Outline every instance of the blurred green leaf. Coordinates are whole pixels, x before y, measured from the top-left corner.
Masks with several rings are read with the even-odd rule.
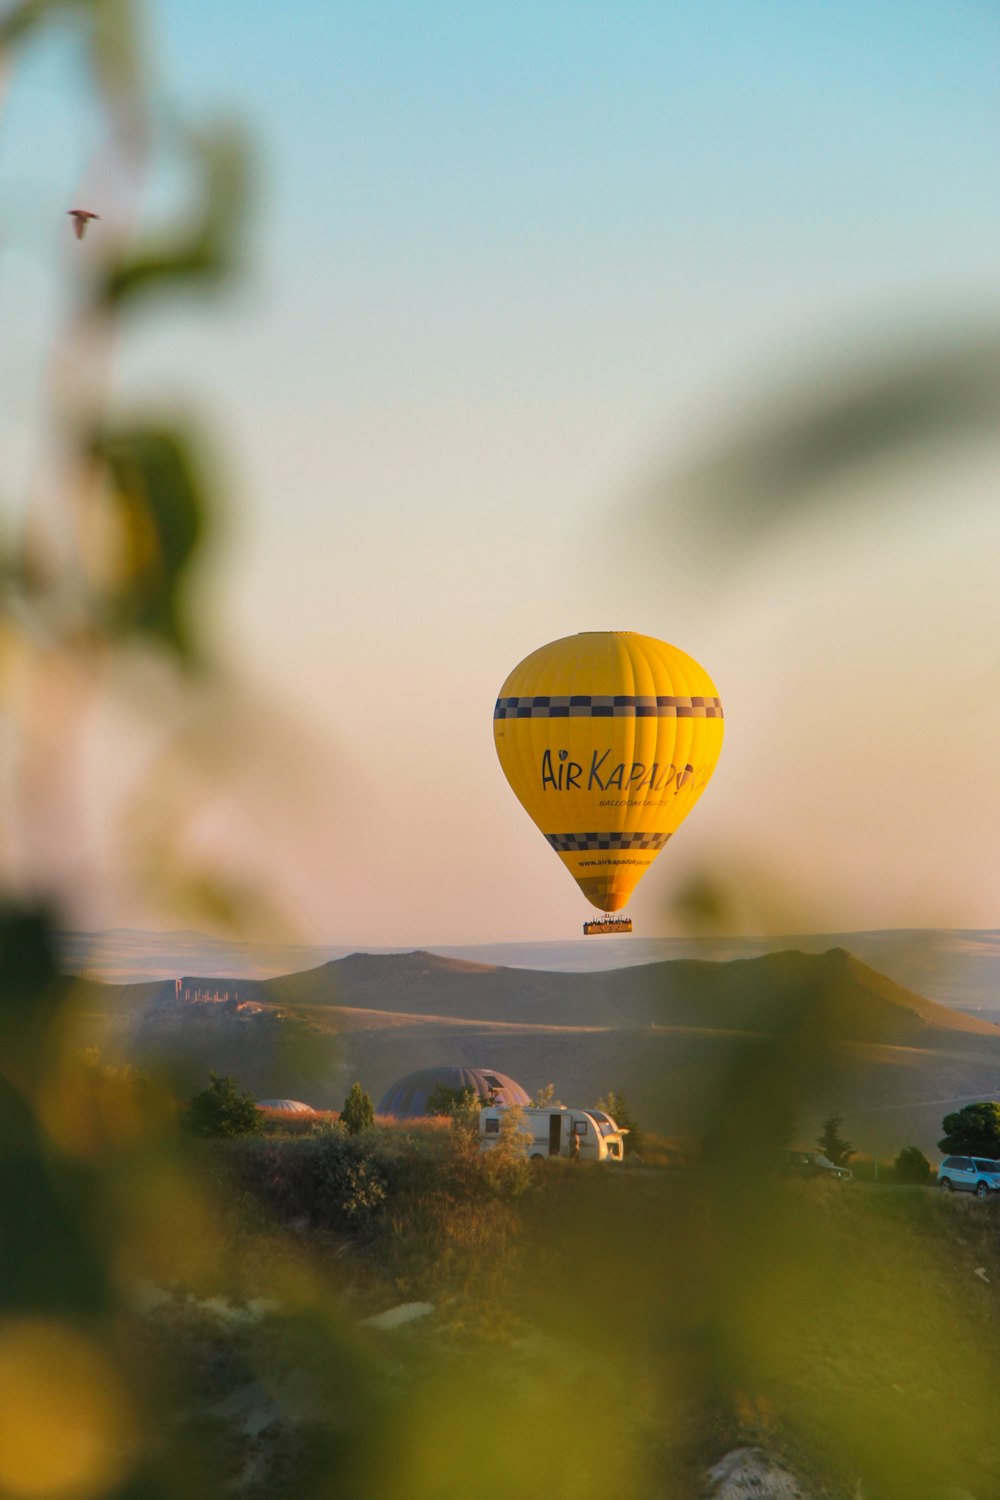
[[[703,932],[725,932],[731,930],[736,920],[736,914],[730,893],[717,878],[702,871],[695,871],[677,891],[672,902],[673,913],[694,931]]]
[[[0,18],[0,46],[16,44],[47,19],[74,13],[85,19],[89,14],[95,22],[113,26],[123,26],[129,21],[126,12],[132,10],[132,0],[21,0],[6,8]]]
[[[119,577],[107,592],[104,603],[110,615],[109,628],[116,633],[143,632],[157,637],[183,658],[191,659],[193,651],[183,600],[186,573],[203,536],[209,505],[204,479],[186,438],[166,428],[138,426],[99,433],[93,441],[92,453],[108,474],[113,502],[118,506],[123,555]]]
[[[960,341],[929,343],[880,364],[867,364],[847,375],[833,370],[822,389],[790,393],[784,401],[776,401],[682,476],[665,479],[658,491],[658,504],[667,493],[695,528],[743,550],[750,540],[762,538],[804,508],[830,502],[829,486],[878,461],[897,459],[924,447],[995,433],[1000,406],[1000,333],[991,329]]]
[[[135,98],[141,81],[138,12],[133,0],[97,0],[93,3],[92,30],[90,44],[91,62],[95,76],[106,94],[114,99]]]
[[[22,0],[21,4],[15,4],[0,17],[0,46],[11,46],[19,42],[48,17],[49,13],[63,7],[65,0]]]
[[[0,1203],[4,1207],[3,1232],[0,1236],[0,1308],[96,1308],[105,1296],[105,1272],[84,1240],[72,1200],[83,1190],[84,1178],[78,1173],[57,1190],[46,1165],[45,1154],[32,1102],[35,1089],[51,1058],[55,1025],[68,994],[68,984],[58,973],[55,924],[46,908],[7,903],[0,907]]]
[[[246,141],[237,130],[219,126],[213,133],[186,139],[199,183],[200,200],[187,226],[178,234],[141,245],[133,256],[111,267],[97,291],[98,305],[120,307],[144,293],[193,284],[214,286],[234,269],[249,196],[250,160]]]
[[[43,906],[25,907],[9,901],[0,907],[0,1062],[6,1070],[21,1070],[32,1076],[35,1069],[34,1055],[39,1052],[63,1000],[66,986],[57,968],[54,924]]]

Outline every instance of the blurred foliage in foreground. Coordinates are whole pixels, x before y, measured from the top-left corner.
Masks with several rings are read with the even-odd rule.
[[[772,1165],[793,1130],[799,1098],[827,1068],[834,1020],[821,997],[789,998],[781,1035],[749,1039],[719,1092],[699,1154],[684,1173],[547,1163],[537,1173],[513,1152],[482,1157],[466,1129],[386,1136],[376,1128],[295,1140],[185,1141],[170,1090],[76,1056],[73,1041],[74,986],[57,971],[53,910],[12,895],[0,916],[0,1492],[11,1497],[112,1500],[266,1493],[358,1500],[459,1500],[487,1476],[513,1493],[556,1500],[690,1497],[700,1467],[736,1442],[759,1441],[778,1450],[827,1495],[907,1500],[957,1482],[989,1497],[1000,1490],[1000,1443],[995,1432],[997,1243],[992,1205],[942,1203],[917,1189],[886,1194],[781,1181]],[[34,525],[9,541],[2,565],[4,646],[41,671],[52,655],[88,671],[120,649],[155,649],[186,669],[204,662],[188,584],[216,503],[190,434],[165,418],[106,411],[100,367],[60,392],[58,440],[66,454],[64,532],[76,545],[47,551]],[[97,262],[72,336],[103,348],[138,298],[217,283],[236,262],[248,166],[239,142],[226,133],[174,135],[192,171],[192,216],[151,244],[112,250]],[[804,422],[755,465],[751,444],[725,482],[789,503],[823,467],[952,408],[933,372]],[[80,29],[117,151],[140,165],[152,137],[131,7],[120,0],[22,0],[0,19],[0,46],[25,47],[50,22]],[[389,1331],[362,1319],[397,1302],[434,1306],[427,1319]],[[976,410],[996,364],[989,347],[959,381]],[[221,911],[234,909],[227,895],[192,882]]]
[[[995,435],[1000,395],[1000,328],[979,320],[973,331],[940,328],[887,354],[833,370],[825,363],[819,379],[788,390],[781,402],[768,390],[759,408],[741,429],[723,438],[682,473],[666,477],[654,488],[657,511],[662,514],[666,494],[689,523],[689,540],[702,539],[713,547],[713,559],[744,563],[752,548],[765,544],[807,511],[834,510],[846,501],[833,487],[875,465],[897,462]]]
[[[459,1500],[475,1465],[513,1475],[521,1494],[599,1500],[616,1490],[644,1500],[690,1497],[702,1469],[739,1442],[763,1443],[829,1496],[913,1497],[959,1482],[981,1496],[996,1493],[1000,1451],[989,1421],[1000,1365],[996,1328],[1000,1256],[995,1205],[946,1201],[928,1190],[789,1181],[774,1169],[800,1098],[825,1071],[835,1017],[817,996],[788,1001],[783,1034],[749,1041],[724,1082],[709,1133],[684,1171],[524,1161],[522,1153],[479,1153],[477,1135],[452,1122],[349,1132],[336,1123],[303,1135],[200,1140],[181,1130],[169,1091],[71,1051],[73,986],[56,971],[51,924],[41,911],[7,910],[0,932],[4,1235],[0,1248],[0,1488],[5,1494],[122,1497],[235,1493]],[[428,1313],[410,1327],[366,1327],[365,1319],[399,1303]]]

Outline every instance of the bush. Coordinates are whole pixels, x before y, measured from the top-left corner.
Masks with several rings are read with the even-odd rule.
[[[897,1182],[921,1185],[926,1185],[931,1181],[932,1173],[930,1162],[917,1146],[908,1146],[900,1151],[893,1164]]]
[[[533,1179],[528,1157],[531,1136],[525,1123],[524,1111],[521,1106],[511,1106],[501,1113],[499,1134],[490,1148],[481,1154],[481,1172],[492,1190],[504,1195],[516,1196],[530,1186]]]
[[[197,1135],[208,1137],[233,1137],[259,1134],[263,1128],[262,1116],[251,1095],[230,1076],[219,1076],[211,1072],[209,1087],[191,1097],[184,1122],[187,1128]]]
[[[452,1128],[462,1136],[475,1143],[477,1150],[479,1141],[481,1109],[489,1102],[483,1099],[471,1087],[459,1091],[448,1112]]]
[[[437,1083],[428,1095],[426,1110],[427,1114],[433,1116],[455,1116],[468,1113],[475,1108],[477,1112],[485,1100],[481,1100],[475,1089],[468,1085],[457,1089],[443,1083]]]
[[[323,1227],[348,1228],[356,1231],[368,1228],[388,1196],[385,1176],[376,1157],[356,1138],[332,1133],[312,1143],[306,1161],[307,1202],[304,1206],[312,1222]]]
[[[241,1150],[228,1159],[226,1169],[239,1189],[264,1204],[282,1219],[307,1222],[316,1228],[345,1230],[357,1236],[371,1230],[387,1198],[390,1163],[384,1162],[373,1135],[352,1136],[336,1125],[319,1136],[294,1138],[268,1138]]]
[[[362,1089],[360,1083],[355,1082],[352,1086],[341,1112],[340,1119],[350,1135],[356,1135],[374,1125],[374,1107],[370,1095]]]

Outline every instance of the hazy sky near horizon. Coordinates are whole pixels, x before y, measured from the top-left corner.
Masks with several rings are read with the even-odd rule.
[[[224,538],[203,578],[219,643],[255,705],[234,729],[239,774],[194,817],[190,840],[210,859],[272,882],[309,940],[393,945],[574,936],[590,909],[507,789],[492,747],[492,703],[511,666],[543,642],[584,629],[632,629],[675,642],[707,666],[726,705],[726,743],[713,783],[630,907],[642,931],[684,930],[670,900],[700,870],[730,890],[734,924],[750,930],[1000,925],[1000,654],[995,446],[967,443],[867,467],[826,488],[823,504],[756,542],[705,536],[676,476],[760,409],[781,410],[805,381],[836,395],[853,370],[908,346],[1000,324],[1000,13],[986,2],[705,0],[700,3],[245,3],[174,0],[150,11],[151,47],[162,92],[189,115],[236,114],[251,128],[261,162],[246,276],[224,299],[149,312],[127,330],[118,367],[121,397],[195,410],[213,436],[229,488]],[[44,351],[72,264],[52,229],[88,166],[72,54],[56,37],[13,76],[0,148],[0,316],[15,333],[0,354],[5,389],[3,493],[31,483]],[[120,722],[107,710],[88,743],[86,835],[104,864],[116,795],[156,748],[148,735],[109,787],[103,745]],[[97,925],[152,924],[122,871],[85,884],[74,920]],[[167,173],[149,183],[150,214],[172,200]]]

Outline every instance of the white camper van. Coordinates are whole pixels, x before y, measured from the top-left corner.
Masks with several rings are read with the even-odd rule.
[[[582,1160],[622,1162],[624,1151],[623,1137],[627,1132],[620,1129],[612,1118],[595,1106],[584,1109],[573,1106],[552,1105],[543,1107],[525,1107],[521,1109],[523,1131],[528,1136],[528,1154],[533,1160],[549,1156],[578,1157]],[[491,1105],[480,1111],[480,1143],[483,1150],[490,1149],[500,1137],[502,1119],[507,1106]]]

